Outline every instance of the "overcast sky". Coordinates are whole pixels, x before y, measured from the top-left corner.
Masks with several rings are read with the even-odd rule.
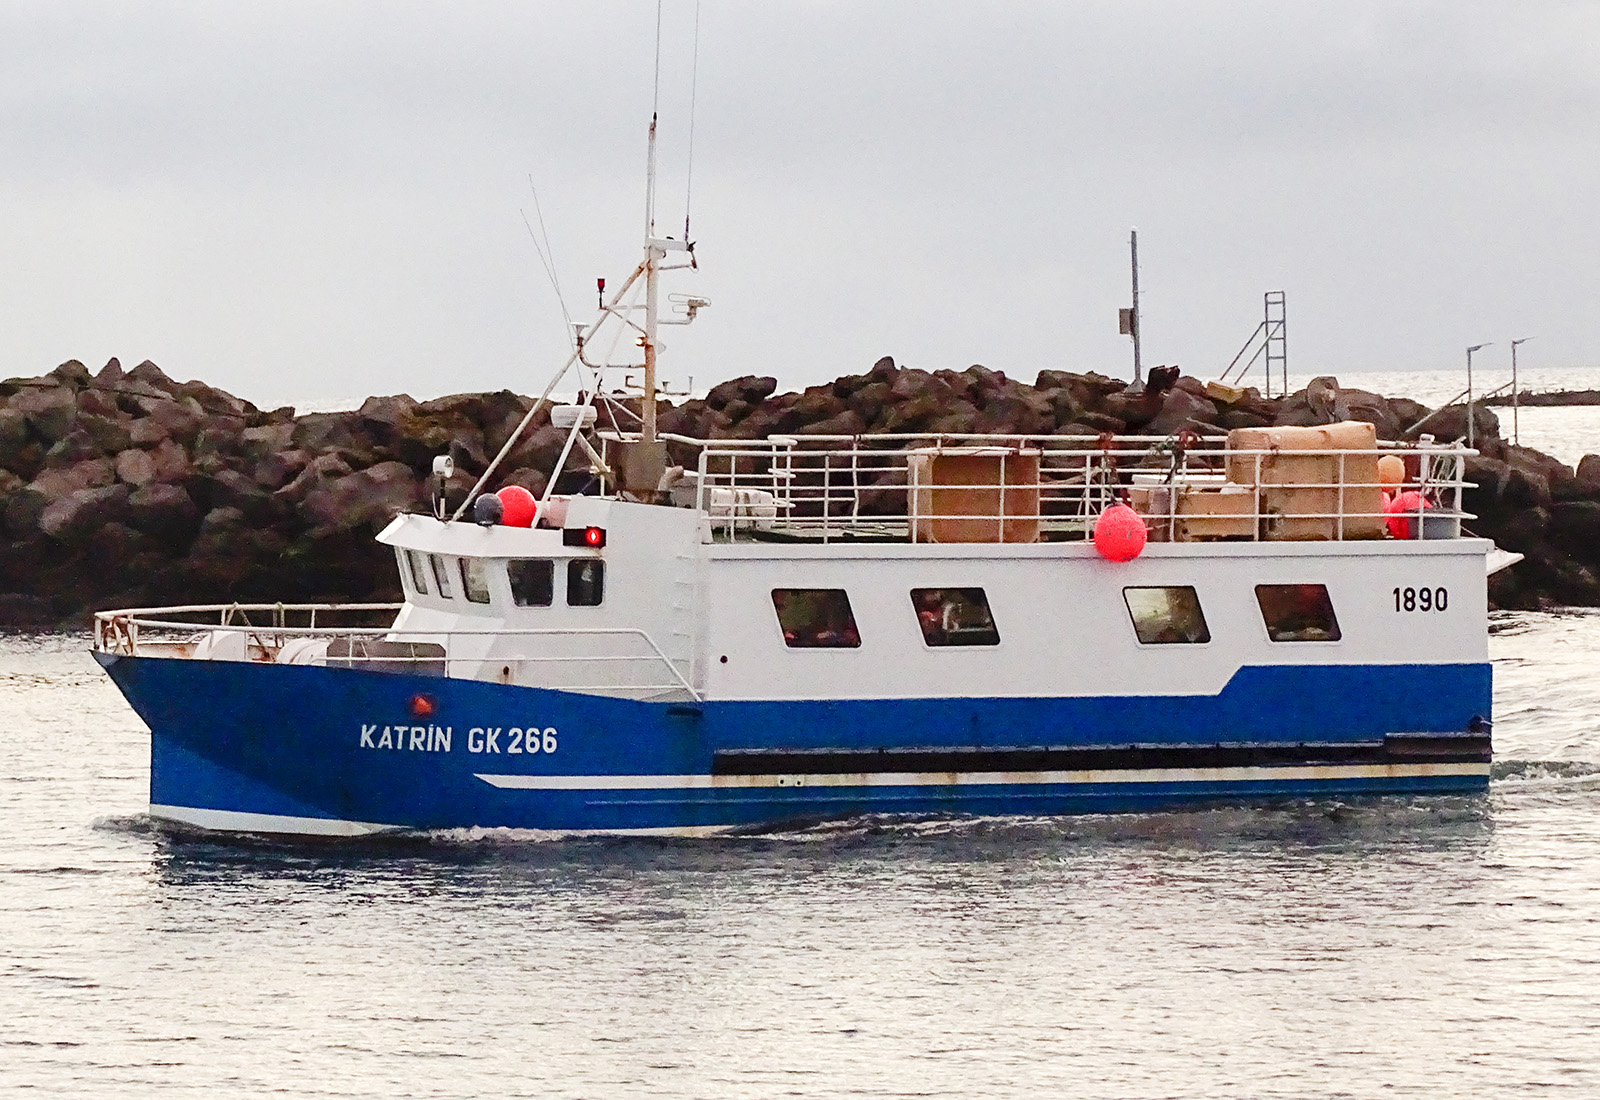
[[[1600,4],[1439,2],[799,3],[701,0],[692,210],[702,270],[670,285],[714,301],[691,329],[667,330],[663,373],[699,385],[754,371],[795,387],[866,369],[881,354],[927,369],[983,363],[1029,380],[1042,367],[1128,373],[1129,345],[1116,331],[1116,308],[1127,304],[1127,231],[1140,227],[1146,360],[1212,376],[1259,322],[1263,290],[1287,291],[1292,374],[1458,364],[1468,343],[1498,341],[1478,363],[1495,367],[1510,337],[1536,335],[1523,362],[1556,367],[1600,363]],[[37,374],[64,360],[153,359],[178,378],[200,377],[263,404],[372,393],[540,388],[566,349],[560,310],[522,222],[536,183],[562,287],[575,316],[592,308],[596,275],[620,281],[638,258],[656,10],[655,3],[30,3],[10,0],[0,21],[0,374]],[[662,232],[683,229],[694,0],[665,2],[661,94]]]

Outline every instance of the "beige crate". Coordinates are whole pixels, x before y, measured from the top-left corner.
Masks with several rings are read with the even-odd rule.
[[[1038,450],[981,446],[977,448],[945,448],[911,451],[908,460],[914,541],[940,543],[983,542],[1032,543],[1040,540],[1040,456]]]
[[[1243,486],[1255,486],[1258,472],[1263,515],[1262,537],[1277,541],[1384,538],[1382,490],[1378,479],[1375,426],[1364,422],[1351,421],[1321,426],[1235,429],[1229,433],[1229,449],[1270,452],[1260,455],[1231,454],[1228,466],[1229,480]],[[1298,452],[1331,451],[1325,454]]]
[[[1176,541],[1204,541],[1226,539],[1251,539],[1256,535],[1256,493],[1247,486],[1225,486],[1216,488],[1183,487],[1178,494],[1175,530]]]

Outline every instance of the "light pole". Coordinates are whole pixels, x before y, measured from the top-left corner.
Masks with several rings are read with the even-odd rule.
[[[1519,411],[1520,395],[1518,383],[1517,350],[1519,345],[1533,338],[1522,338],[1510,341],[1512,371],[1513,407],[1513,430],[1514,444],[1520,445],[1519,428]]]
[[[1466,349],[1467,365],[1467,398],[1466,411],[1467,415],[1466,440],[1468,448],[1474,447],[1475,428],[1474,423],[1474,410],[1472,376],[1472,355],[1476,352],[1492,346],[1492,342],[1471,346]]]

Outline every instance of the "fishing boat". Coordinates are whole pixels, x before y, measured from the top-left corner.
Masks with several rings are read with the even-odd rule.
[[[151,730],[150,814],[200,829],[307,835],[469,828],[689,835],[875,814],[1040,815],[1155,809],[1212,800],[1482,791],[1490,778],[1492,716],[1485,579],[1495,547],[1462,529],[1465,446],[1431,440],[1382,442],[1365,423],[1168,436],[894,435],[696,439],[657,430],[658,328],[693,321],[705,299],[660,296],[663,273],[694,266],[694,243],[657,234],[651,214],[638,267],[606,298],[518,432],[546,411],[566,442],[541,498],[495,481],[515,434],[467,493],[450,497],[451,461],[439,458],[433,508],[396,516],[377,538],[393,550],[405,598],[397,605],[223,605],[113,610],[95,616],[94,654]],[[611,356],[641,346],[642,389],[636,421],[618,416]],[[576,465],[593,475],[593,492],[561,495],[557,474]]]

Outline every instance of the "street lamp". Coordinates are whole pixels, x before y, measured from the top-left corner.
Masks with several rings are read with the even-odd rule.
[[[1473,447],[1475,434],[1472,377],[1472,356],[1476,352],[1492,346],[1492,342],[1471,346],[1466,349],[1467,365],[1467,402],[1466,409],[1467,417],[1466,440],[1468,448]]]
[[[1523,338],[1510,341],[1512,373],[1513,406],[1513,430],[1514,444],[1520,444],[1518,417],[1520,397],[1518,382],[1517,355],[1517,347],[1533,338]]]

